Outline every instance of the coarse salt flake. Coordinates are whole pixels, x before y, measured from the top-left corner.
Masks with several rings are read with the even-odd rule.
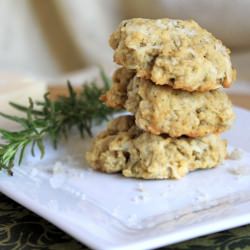
[[[137,190],[141,192],[144,192],[145,190],[143,185],[140,181],[137,186]]]
[[[128,223],[130,226],[134,226],[137,225],[138,221],[138,218],[136,214],[131,214],[128,218]]]
[[[235,148],[230,154],[229,153],[227,158],[231,160],[240,160],[242,158],[243,154],[242,150],[241,150],[237,148]]]
[[[231,174],[241,176],[246,176],[250,175],[250,167],[248,166],[240,166],[238,167],[230,168],[229,171]]]

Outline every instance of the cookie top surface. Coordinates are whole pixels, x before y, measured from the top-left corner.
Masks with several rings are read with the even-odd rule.
[[[210,33],[198,25],[195,21],[189,20],[158,19],[158,20],[138,18],[134,18],[122,22],[117,29],[110,37],[110,44],[114,51],[114,61],[119,64],[127,68],[136,70],[137,76],[152,80],[155,84],[164,85],[168,85],[175,89],[182,89],[188,91],[206,91],[222,87],[229,87],[235,77],[235,72],[232,68],[230,57],[230,51],[217,39]]]
[[[190,171],[197,169],[211,168],[222,162],[226,155],[226,142],[217,135],[213,134],[208,136],[193,139],[188,137],[172,138],[167,136],[155,135],[140,130],[135,124],[133,116],[123,116],[117,118],[109,123],[108,128],[102,132],[95,138],[91,148],[87,154],[86,157],[91,167],[97,170],[109,173],[121,172],[125,177],[131,177],[149,179],[157,179],[180,178],[185,175]]]
[[[130,77],[122,82],[122,89],[116,86],[121,86],[121,81],[116,73],[116,81],[114,81],[112,86],[103,99],[108,106],[115,108],[124,108],[135,115],[135,121],[137,126],[143,130],[155,134],[167,134],[173,137],[178,137],[184,135],[192,137],[198,137],[213,133],[220,133],[228,129],[231,125],[234,119],[234,115],[231,102],[225,93],[219,90],[215,90],[203,93],[197,92],[190,93],[190,92],[172,89],[172,87],[155,85],[151,81],[133,76],[130,70]],[[123,75],[125,74],[123,69]]]

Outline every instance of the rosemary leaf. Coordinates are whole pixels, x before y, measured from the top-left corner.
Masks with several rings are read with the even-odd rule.
[[[49,100],[49,92],[44,95],[43,101],[35,101],[30,98],[28,106],[21,105],[10,101],[10,105],[25,115],[19,116],[14,116],[0,112],[0,116],[17,123],[21,128],[17,131],[10,131],[0,128],[0,134],[4,142],[3,144],[0,144],[0,170],[5,170],[11,175],[15,160],[18,156],[18,165],[22,163],[24,156],[27,151],[27,146],[30,145],[30,153],[33,157],[35,154],[35,147],[37,147],[40,153],[41,159],[45,154],[44,139],[48,137],[56,149],[61,137],[67,138],[71,129],[75,127],[79,130],[79,134],[83,137],[87,135],[92,136],[92,127],[108,119],[114,112],[113,110],[105,106],[99,99],[100,96],[110,88],[111,81],[101,69],[100,74],[103,84],[101,88],[94,82],[84,84],[79,94],[76,93],[69,81],[67,82],[68,96],[61,96],[54,100]]]

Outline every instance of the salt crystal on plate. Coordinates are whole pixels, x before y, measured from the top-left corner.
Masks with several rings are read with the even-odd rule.
[[[58,210],[58,205],[57,201],[53,199],[54,200],[49,200],[48,205],[50,209],[54,210]]]
[[[140,200],[138,196],[136,196],[131,199],[132,201],[133,202],[137,204],[141,201]]]
[[[83,193],[81,196],[81,200],[86,200],[86,195]]]
[[[239,160],[241,159],[243,155],[243,151],[237,148],[236,148],[229,154],[228,155],[228,159],[233,160]]]
[[[250,175],[250,167],[248,166],[241,166],[237,167],[229,169],[229,172],[232,174],[240,176],[246,176]]]
[[[146,191],[145,190],[142,183],[140,182],[139,181],[137,188],[138,191],[142,192]]]
[[[64,168],[62,162],[58,161],[57,161],[52,168],[52,173],[55,174],[60,173],[64,171]]]
[[[112,214],[114,217],[118,217],[119,216],[119,212],[120,208],[119,206],[117,207],[116,207],[112,210]]]
[[[34,167],[31,171],[30,176],[32,177],[36,177],[38,173],[38,170],[35,168]]]
[[[162,192],[160,195],[165,198],[168,196],[168,192],[164,191],[166,192]]]
[[[144,193],[140,195],[139,194],[139,198],[143,201],[145,202],[150,200],[150,197],[148,193]]]
[[[195,200],[198,201],[203,202],[208,201],[208,195],[200,190],[198,190],[196,191],[197,195],[195,196]]]
[[[129,216],[128,219],[128,225],[133,226],[137,224],[138,222],[138,218],[136,214],[133,214]]]
[[[61,174],[57,174],[57,175],[52,176],[49,181],[52,188],[56,189],[61,187],[65,181],[66,178],[65,175]]]

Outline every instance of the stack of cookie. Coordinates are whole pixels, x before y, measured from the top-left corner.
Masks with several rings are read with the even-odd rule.
[[[232,67],[228,49],[210,33],[203,29],[195,21],[188,21],[165,19],[154,20],[137,18],[123,21],[115,32],[111,35],[110,44],[114,51],[114,61],[123,66],[114,72],[112,88],[101,99],[111,108],[124,108],[133,114],[119,117],[111,122],[106,130],[98,135],[87,155],[87,159],[92,168],[109,173],[120,172],[127,177],[150,179],[156,179],[179,178],[196,169],[202,169],[215,167],[224,160],[226,153],[226,142],[220,138],[220,133],[228,129],[232,123],[234,116],[231,103],[226,94],[219,89],[223,87],[229,87],[233,81],[235,73]]]

